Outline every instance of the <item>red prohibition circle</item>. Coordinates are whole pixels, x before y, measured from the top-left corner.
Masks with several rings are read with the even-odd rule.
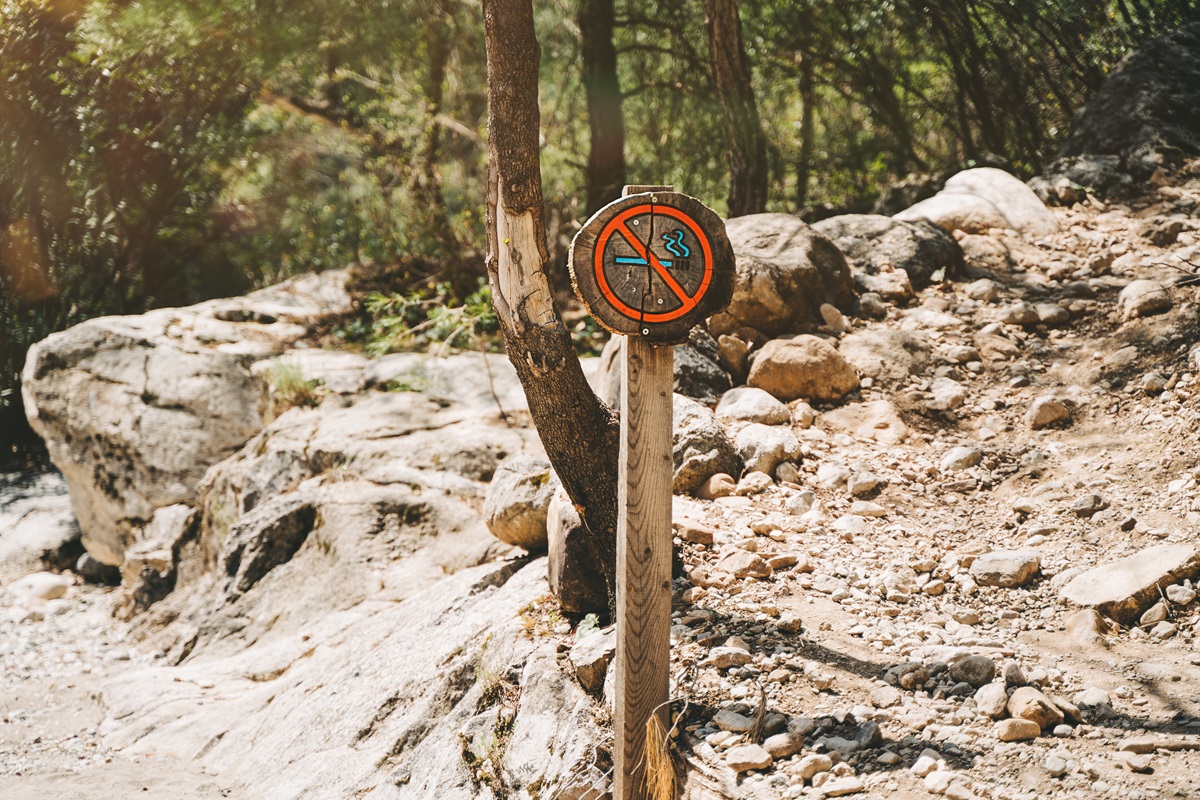
[[[618,312],[631,319],[647,322],[668,322],[679,318],[691,311],[698,305],[712,281],[713,265],[712,251],[708,238],[694,220],[684,212],[671,206],[643,204],[624,210],[605,225],[597,240],[594,252],[594,268],[597,284],[603,295]],[[666,269],[650,249],[641,243],[625,223],[629,218],[644,213],[649,213],[671,217],[686,225],[700,243],[704,256],[704,271],[700,285],[694,295],[689,295]],[[637,253],[640,257],[647,260],[660,278],[682,303],[681,307],[668,312],[644,313],[628,306],[612,291],[604,271],[604,253],[608,242],[613,234],[619,234]]]

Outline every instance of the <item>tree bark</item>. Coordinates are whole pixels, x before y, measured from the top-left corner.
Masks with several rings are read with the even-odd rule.
[[[589,217],[603,206],[619,197],[626,180],[626,163],[624,154],[625,130],[621,96],[617,73],[617,55],[613,40],[614,24],[613,0],[581,0],[578,15],[581,45],[582,77],[586,92],[590,137],[589,153],[585,176],[587,191],[586,212]]]
[[[797,213],[802,213],[807,206],[808,196],[808,185],[811,173],[813,152],[815,144],[814,127],[815,101],[814,70],[813,56],[808,52],[803,52],[799,85],[803,108],[802,111],[800,137],[800,149],[796,169],[797,183],[795,197]]]
[[[552,465],[587,528],[592,555],[607,584],[610,609],[615,601],[617,494],[619,431],[617,415],[596,397],[583,374],[569,332],[556,311],[544,267],[547,260],[539,155],[538,71],[540,52],[535,36],[531,0],[483,0],[487,65],[489,172],[487,211],[488,256],[487,267],[495,306],[507,351],[526,393],[530,413]]]
[[[765,139],[752,89],[750,72],[743,45],[737,0],[705,0],[711,69],[725,127],[730,170],[729,217],[765,212],[768,174]]]

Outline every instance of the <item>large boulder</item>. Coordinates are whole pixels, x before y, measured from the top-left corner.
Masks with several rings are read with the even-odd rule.
[[[876,291],[888,298],[890,283],[880,280],[879,275],[902,269],[914,290],[924,289],[934,281],[954,278],[963,270],[964,258],[962,250],[954,237],[944,229],[925,220],[909,222],[878,215],[853,214],[833,217],[814,223],[813,229],[831,239],[846,256],[851,264],[856,287],[862,292]]]
[[[1070,176],[1078,183],[1101,192],[1130,185],[1118,177],[1123,172],[1135,181],[1144,181],[1160,166],[1172,166],[1182,155],[1200,155],[1200,23],[1194,22],[1143,44],[1118,68],[1109,75],[1100,89],[1075,115],[1061,156],[1078,158],[1074,164],[1103,164],[1108,170],[1093,169],[1094,175],[1078,174]],[[1069,160],[1051,165],[1050,174],[1062,173],[1073,164]],[[1119,170],[1113,170],[1111,161],[1096,162],[1096,158],[1115,158],[1120,164]]]
[[[547,575],[551,591],[564,611],[575,614],[606,611],[608,605],[606,582],[600,570],[598,558],[588,541],[590,535],[577,510],[561,485],[552,498],[547,511],[548,562]]]
[[[673,486],[676,493],[694,493],[712,474],[723,473],[736,476],[741,473],[742,463],[734,445],[711,410],[691,399],[675,394],[673,398],[673,455],[674,471]]]
[[[778,339],[768,342],[755,356],[747,382],[749,386],[762,389],[782,401],[786,402],[797,399],[824,401],[840,399],[859,386],[858,374],[833,345],[821,338],[809,335],[802,335],[791,339]]]
[[[732,385],[732,379],[721,359],[719,345],[707,331],[699,327],[690,331],[688,341],[675,347],[673,363],[674,377],[674,392],[696,400],[706,405],[713,405]],[[624,336],[613,336],[606,344],[598,361],[598,369],[591,382],[599,397],[612,408],[619,408],[621,379],[624,368]]]
[[[1060,597],[1068,602],[1094,610],[1124,624],[1134,624],[1143,612],[1160,599],[1162,591],[1169,585],[1193,578],[1200,574],[1200,550],[1189,544],[1165,544],[1148,548],[1123,559],[1096,567],[1076,576],[1060,590]]]
[[[547,511],[552,497],[559,483],[547,459],[518,454],[506,460],[496,469],[489,486],[483,507],[484,517],[490,531],[503,542],[532,551],[544,551],[547,546]]]
[[[351,308],[344,271],[300,278],[241,298],[213,301],[184,309],[159,309],[141,316],[97,318],[52,335],[30,348],[22,378],[23,402],[32,428],[46,441],[50,456],[65,478],[86,549],[100,562],[117,567],[157,508],[179,503],[195,503],[197,487],[208,468],[233,454],[264,425],[259,406],[265,395],[259,380],[250,373],[254,362],[277,356],[331,314],[344,313]]]
[[[824,323],[819,308],[827,302],[847,314],[853,310],[855,295],[849,267],[843,254],[833,243],[797,218],[784,214],[754,214],[728,220],[726,229],[736,256],[736,275],[733,297],[728,308],[710,319],[709,328],[714,336],[733,333],[744,326],[775,336],[817,327]]]
[[[895,219],[912,221],[926,219],[950,231],[961,230],[967,233],[985,233],[992,228],[1007,228],[1033,236],[1043,236],[1059,231],[1057,221],[1039,197],[1023,182],[1003,170],[987,167],[962,171],[950,178],[940,193],[895,215]]]

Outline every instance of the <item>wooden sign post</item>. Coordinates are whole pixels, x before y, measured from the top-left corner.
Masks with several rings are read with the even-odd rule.
[[[598,322],[613,333],[624,335],[625,371],[622,381],[617,545],[614,800],[643,800],[646,795],[645,747],[647,723],[655,713],[668,730],[673,473],[672,438],[673,345],[687,340],[690,329],[726,307],[732,295],[734,260],[722,220],[703,204],[666,186],[626,186],[623,197],[597,212],[574,238],[569,261],[573,283],[584,305]]]

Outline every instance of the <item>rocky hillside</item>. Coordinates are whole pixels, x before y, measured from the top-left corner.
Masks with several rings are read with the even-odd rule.
[[[1055,207],[999,169],[971,169],[897,216],[839,216],[810,227],[790,215],[758,215],[729,221],[739,271],[733,303],[677,351],[674,435],[677,572],[672,646],[676,749],[687,797],[1060,798],[1200,797],[1200,545],[1200,355],[1200,161],[1160,162],[1136,194],[1118,202],[1060,175],[1033,184]],[[594,571],[576,556],[580,523],[545,460],[508,360],[477,353],[370,357],[315,347],[315,332],[352,308],[347,272],[330,272],[232,300],[87,322],[35,345],[24,376],[25,406],[67,484],[72,515],[51,480],[0,506],[0,665],[0,792],[4,797],[337,798],[603,798],[609,789],[612,634],[592,612],[604,604]],[[622,353],[616,342],[587,364],[600,396],[613,397]],[[76,529],[88,552],[68,571]]]

